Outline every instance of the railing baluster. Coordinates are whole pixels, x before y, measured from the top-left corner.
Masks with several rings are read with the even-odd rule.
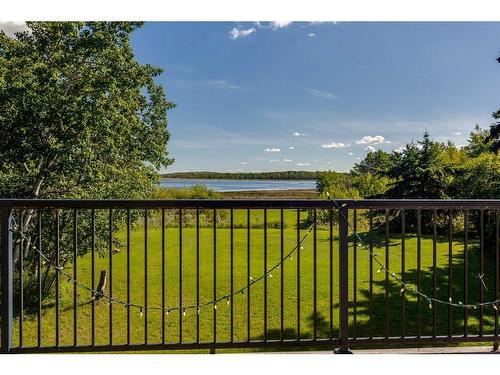
[[[77,279],[77,274],[78,243],[78,230],[77,226],[78,222],[78,214],[76,209],[73,209],[73,277],[74,281],[78,280]],[[78,291],[76,282],[74,282],[73,285],[73,346],[77,347],[78,341],[78,314],[77,309],[78,303]]]
[[[500,276],[499,272],[500,252],[499,237],[500,233],[499,214],[498,210],[495,210],[496,217],[495,224],[495,295],[494,293],[495,302],[499,297],[499,286]],[[496,337],[499,333],[499,324],[498,320],[499,316],[498,309],[498,303],[494,303],[497,308],[495,310],[495,320],[494,331]],[[497,344],[498,346],[498,341]]]
[[[24,234],[24,222],[22,212],[21,210],[19,217],[20,223],[20,241],[19,264],[19,289],[20,287],[19,302],[20,307],[19,310],[19,347],[23,348],[23,332],[24,310],[24,277],[23,273],[24,269],[24,239],[22,235]]]
[[[301,337],[301,321],[300,323],[301,315],[301,310],[300,295],[301,291],[300,274],[300,260],[301,256],[300,245],[300,209],[297,209],[297,266],[297,340],[300,341]]]
[[[38,211],[37,234],[37,246],[38,250],[37,259],[37,298],[38,302],[37,311],[37,346],[40,347],[42,346],[42,287],[42,276],[41,278],[42,270],[42,211],[40,208]]]
[[[183,238],[182,234],[183,230],[183,220],[182,209],[179,209],[179,297],[178,302],[180,310],[179,311],[179,343],[183,343],[183,315],[184,311],[182,310],[183,302],[183,243]]]
[[[0,211],[1,216],[0,231],[0,242],[1,268],[0,272],[1,282],[1,325],[1,351],[8,354],[12,348],[13,320],[13,265],[12,230],[12,212],[11,208],[2,208]]]
[[[233,303],[234,281],[234,233],[233,229],[234,223],[234,213],[232,208],[230,211],[230,291],[231,297],[229,302],[230,304],[230,341],[233,342],[234,340],[234,307]]]
[[[385,274],[385,278],[384,309],[384,332],[385,338],[389,338],[389,319],[388,321],[389,313],[389,306],[388,302],[389,294],[389,276],[388,272],[384,272]],[[385,269],[389,269],[389,212],[387,208],[385,211]]]
[[[416,281],[417,286],[417,290],[420,291],[421,289],[421,210],[419,207],[417,210],[417,276],[416,274],[417,280]],[[417,294],[417,334],[417,338],[421,338],[421,298],[420,294]]]
[[[333,327],[334,329],[333,314],[333,210],[331,207],[329,210],[329,279],[329,314],[330,328],[329,326],[330,332],[330,339],[334,339]]]
[[[448,290],[449,298],[451,299],[453,298],[452,291],[452,253],[453,243],[452,245],[453,235],[452,211],[450,208],[449,213],[449,235],[448,242],[449,246],[448,251],[449,249],[448,256]],[[451,305],[448,305],[448,337],[452,337],[452,309]]]
[[[353,320],[352,335],[354,339],[357,337],[357,246],[358,244],[356,235],[357,231],[357,211],[354,207],[353,212]]]
[[[60,265],[60,222],[59,211],[60,210],[56,209],[56,258],[55,263],[56,261],[56,270],[55,274],[56,278],[56,287],[55,285],[56,291],[55,295],[56,303],[56,307],[55,305],[56,310],[55,314],[56,314],[56,347],[59,347],[60,343],[60,273],[59,269]]]
[[[217,213],[215,208],[213,211],[213,298],[214,302],[213,317],[213,343],[216,344],[217,342],[217,310],[215,302],[217,298],[217,239]]]
[[[251,292],[250,288],[251,266],[251,233],[250,235],[251,222],[250,209],[247,209],[247,342],[251,342],[251,329],[250,331],[251,323]]]
[[[113,345],[113,300],[112,302],[113,294],[113,246],[112,248],[113,243],[113,239],[112,235],[113,231],[112,222],[113,222],[112,209],[109,209],[109,268],[109,295],[110,299],[109,304],[109,345]]]
[[[484,211],[482,208],[480,211],[480,278],[484,273]],[[484,309],[481,304],[479,307],[479,336],[483,336],[484,316]],[[481,279],[479,283],[480,295],[480,303],[482,304],[484,300],[484,292],[483,287]]]
[[[196,210],[196,305],[199,306],[200,302],[200,287],[199,283],[200,275],[200,217],[200,210],[198,207]],[[197,311],[196,320],[196,342],[199,343],[200,341],[200,319],[199,314]]]
[[[373,255],[372,257],[373,251],[373,212],[371,208],[369,211],[369,251],[370,249],[369,258],[369,309],[370,331],[370,338],[373,338],[373,332],[374,328],[373,321]]]
[[[283,341],[284,339],[284,266],[285,265],[281,264],[280,269],[280,340]],[[280,211],[280,261],[283,262],[284,252],[284,213],[282,208]]]
[[[348,274],[349,258],[349,250],[348,235],[349,237],[348,208],[344,207],[339,208],[339,265],[340,309],[339,313],[340,319],[340,347],[337,353],[349,353],[349,280]]]
[[[432,290],[432,295],[434,299],[437,297],[437,226],[436,228],[437,214],[436,209],[434,209],[432,215],[433,235],[432,240],[433,262],[432,281],[433,285]],[[433,327],[432,329],[433,333],[433,337],[437,337],[437,307],[436,303],[432,300],[432,317]]]
[[[468,303],[468,210],[465,210],[464,213],[464,286],[463,284],[464,290],[464,304],[467,305]],[[463,308],[464,316],[464,337],[468,337],[468,308]]]
[[[91,316],[91,346],[95,346],[95,299],[96,295],[94,291],[95,291],[95,209],[91,209],[91,273],[91,285],[92,293]]]
[[[317,304],[317,212],[315,208],[313,211],[313,300],[314,322],[314,326],[313,339],[316,340],[317,338],[317,323],[318,319]]]
[[[130,244],[130,239],[131,235],[130,230],[131,218],[130,214],[130,210],[128,207],[126,217],[127,215],[127,225],[126,223],[127,229],[126,228],[127,236],[127,243],[126,248],[127,246],[126,275],[127,301],[127,314],[126,312],[127,318],[127,345],[131,345],[131,332],[130,325],[131,321],[130,306],[129,307],[130,301]]]
[[[267,313],[268,315],[267,306],[267,278],[268,280],[267,273],[267,209],[264,209],[264,250],[263,248],[264,254],[263,260],[264,274],[264,328],[264,340],[266,343],[267,339]]]
[[[166,268],[165,261],[165,253],[166,249],[165,234],[165,210],[166,209],[162,208],[161,213],[161,254],[162,276],[161,275],[162,283],[162,297],[161,295],[162,305],[162,344],[166,344],[165,319],[165,305],[166,307],[165,300],[166,302],[165,295],[165,266]]]
[[[401,279],[404,284],[406,282],[405,261],[405,209],[402,209],[401,212]],[[406,300],[404,290],[401,294],[401,337],[404,338],[405,336],[405,323],[406,317],[405,302]]]
[[[147,208],[144,212],[144,343],[148,345],[148,211]]]

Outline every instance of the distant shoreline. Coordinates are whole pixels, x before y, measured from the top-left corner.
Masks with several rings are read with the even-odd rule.
[[[239,180],[316,180],[318,176],[319,172],[305,171],[292,171],[270,172],[244,172],[232,173],[200,171],[201,172],[177,172],[161,174],[160,179],[216,179]]]

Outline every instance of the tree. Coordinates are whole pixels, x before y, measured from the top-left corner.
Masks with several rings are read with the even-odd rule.
[[[393,158],[393,165],[387,172],[388,177],[395,180],[385,194],[385,198],[405,198],[436,199],[447,198],[446,192],[447,184],[451,176],[452,169],[450,164],[443,157],[443,152],[445,146],[437,142],[431,140],[428,132],[426,131],[421,142],[407,144],[401,152],[394,153]]]
[[[381,176],[385,175],[392,166],[392,162],[391,155],[384,151],[379,149],[375,151],[370,151],[366,156],[361,162],[356,164],[353,168],[354,171],[359,174],[368,173]]]
[[[481,129],[477,123],[474,129],[470,134],[467,147],[465,145],[465,150],[470,157],[476,157],[484,153],[491,152],[494,144],[494,142],[489,131]]]
[[[29,32],[17,33],[13,39],[0,31],[0,167],[0,198],[144,198],[157,183],[159,169],[172,163],[167,152],[168,133],[167,126],[167,111],[175,105],[165,98],[164,89],[154,80],[163,70],[149,65],[141,65],[135,59],[130,40],[131,35],[142,23],[112,22],[28,22]],[[90,233],[89,219],[82,214],[79,239],[87,250]],[[20,213],[20,224],[29,232],[34,211]],[[71,220],[64,211],[61,215],[62,238]],[[53,228],[53,218],[43,216],[45,232]],[[29,246],[25,250],[26,262],[35,260]],[[19,245],[15,245],[15,258],[19,253]],[[61,254],[64,263],[70,255]]]

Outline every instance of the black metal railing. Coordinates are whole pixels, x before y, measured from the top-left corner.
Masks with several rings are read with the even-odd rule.
[[[328,347],[344,353],[355,347],[437,344],[498,341],[500,200],[328,200],[98,200],[0,200],[1,292],[1,350],[5,353],[32,352],[157,350],[239,348]]]

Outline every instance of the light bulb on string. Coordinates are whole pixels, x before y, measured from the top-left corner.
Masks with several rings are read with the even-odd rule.
[[[139,314],[142,319],[143,315],[143,309],[141,306],[140,310],[140,314]]]
[[[227,305],[230,305],[231,301],[231,299],[229,296],[227,299]]]
[[[381,273],[383,269],[381,268],[380,268],[375,272],[377,273]]]
[[[187,312],[186,313],[186,309],[183,309],[183,316],[186,316]]]

